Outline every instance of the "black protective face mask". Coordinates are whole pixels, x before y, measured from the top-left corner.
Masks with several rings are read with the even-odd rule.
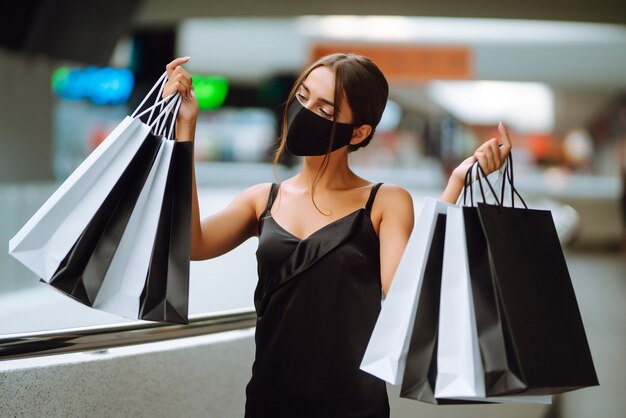
[[[292,154],[300,156],[317,156],[327,154],[333,123],[333,121],[327,119],[302,106],[298,100],[294,97],[289,105],[288,109],[287,128],[286,147]],[[353,128],[353,124],[336,123],[335,135],[331,151],[334,151],[349,144],[352,136]]]

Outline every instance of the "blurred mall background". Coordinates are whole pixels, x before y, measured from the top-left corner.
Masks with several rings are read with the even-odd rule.
[[[60,184],[135,106],[175,56],[191,56],[187,69],[192,73],[201,108],[196,139],[196,165],[202,214],[216,212],[247,186],[275,179],[270,160],[279,130],[282,105],[297,74],[315,58],[336,51],[363,53],[377,62],[390,81],[389,102],[373,142],[350,156],[355,170],[366,178],[399,184],[411,190],[418,211],[425,196],[438,196],[451,170],[485,140],[495,136],[498,120],[508,125],[513,139],[517,186],[533,207],[551,209],[569,266],[601,386],[557,396],[551,406],[521,405],[435,408],[397,397],[397,388],[389,386],[393,417],[626,417],[626,374],[622,369],[626,339],[626,225],[626,6],[620,1],[493,2],[489,0],[420,2],[300,1],[201,1],[129,0],[125,2],[30,0],[10,4],[0,32],[0,257],[0,356],[15,334],[110,325],[129,321],[84,307],[38,282],[33,274],[7,254],[9,240]],[[33,359],[0,361],[0,416],[242,416],[245,384],[249,376],[253,350],[252,330],[239,330],[237,335],[195,344],[163,347],[127,354],[104,349],[111,361],[66,357],[42,363]],[[252,293],[256,283],[255,240],[250,240],[232,252],[215,260],[192,263],[190,312],[197,315],[252,308]],[[298,170],[299,159],[288,155],[276,172],[284,179]],[[113,382],[105,391],[97,383],[106,378]]]

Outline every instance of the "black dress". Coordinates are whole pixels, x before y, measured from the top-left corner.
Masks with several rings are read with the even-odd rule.
[[[379,241],[370,219],[370,211],[380,183],[373,187],[365,206],[331,223],[304,239],[298,238],[281,227],[271,216],[270,211],[279,186],[272,184],[267,206],[259,220],[259,242],[257,254],[259,280],[254,295],[254,301],[257,317],[255,336],[256,350],[252,371],[252,377],[246,387],[245,418],[380,418],[389,417],[389,405],[385,382],[358,369],[380,310],[382,293],[380,275]]]

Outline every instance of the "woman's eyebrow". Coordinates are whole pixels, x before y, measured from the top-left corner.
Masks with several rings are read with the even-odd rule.
[[[320,101],[334,107],[334,103],[331,101],[327,99],[323,98],[319,98]],[[309,89],[303,81],[301,84],[301,85],[304,89],[306,92],[310,94],[310,90]]]

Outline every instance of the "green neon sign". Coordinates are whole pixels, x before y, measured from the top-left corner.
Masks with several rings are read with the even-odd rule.
[[[202,110],[218,109],[222,106],[227,95],[229,87],[228,80],[222,76],[214,75],[207,76],[196,74],[191,74],[192,78],[192,82],[194,89],[194,93],[197,98],[199,107]]]

